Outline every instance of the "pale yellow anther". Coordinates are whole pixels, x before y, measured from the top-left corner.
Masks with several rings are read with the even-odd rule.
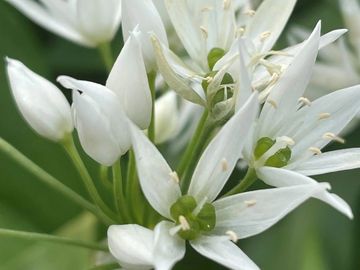
[[[224,157],[221,161],[221,168],[223,172],[225,172],[229,170],[229,166],[228,162]]]
[[[213,10],[214,8],[211,6],[207,6],[203,8],[200,10],[203,12],[208,12]]]
[[[327,119],[331,117],[331,114],[329,113],[320,113],[319,116],[319,120]]]
[[[260,41],[263,42],[271,36],[271,32],[270,31],[266,31],[260,34]]]
[[[226,232],[226,234],[232,242],[236,243],[237,241],[238,243],[239,238],[237,234],[233,231],[230,230]]]
[[[205,78],[206,81],[209,85],[214,79],[214,77],[209,76]]]
[[[208,29],[206,27],[202,26],[200,26],[200,30],[201,30],[205,37],[206,38],[208,38]]]
[[[231,6],[232,0],[223,0],[223,6],[224,10],[228,10]]]
[[[268,102],[266,103],[270,103],[268,104],[272,105],[273,108],[277,109],[278,107],[277,103],[276,102],[276,101],[270,99],[266,101]]]
[[[299,103],[303,103],[304,105],[311,106],[312,103],[311,102],[308,98],[304,97],[300,97],[298,100]]]
[[[323,139],[328,140],[332,140],[340,143],[343,144],[345,143],[345,139],[342,138],[338,136],[333,133],[327,132],[329,133],[326,133],[323,135]]]
[[[253,16],[255,15],[256,11],[251,9],[250,9],[246,11],[245,10],[244,14],[252,17]]]
[[[242,36],[244,34],[245,30],[245,28],[244,27],[240,27],[236,29],[236,34],[235,34],[237,38]]]
[[[185,231],[190,230],[191,227],[190,226],[187,220],[184,216],[180,215],[178,219],[179,219],[180,227],[181,225],[181,230]]]
[[[174,172],[169,173],[170,178],[176,183],[179,184],[180,180],[179,181],[179,177],[176,171],[172,171]]]
[[[287,136],[284,136],[277,138],[277,140],[285,142],[286,144],[290,146],[295,145],[295,141],[291,138]]]
[[[322,153],[322,152],[320,148],[314,147],[310,147],[309,150],[310,151],[317,155],[323,154]]]
[[[244,202],[247,207],[250,207],[256,205],[257,201],[255,200],[248,200]]]

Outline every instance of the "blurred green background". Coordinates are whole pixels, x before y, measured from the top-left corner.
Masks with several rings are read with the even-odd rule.
[[[240,241],[239,245],[262,269],[271,270],[287,269],[298,270],[360,270],[360,188],[359,169],[354,171],[325,175],[318,179],[332,183],[333,191],[345,199],[351,205],[355,215],[355,221],[350,221],[328,206],[316,200],[312,200],[303,205],[270,230],[258,236]],[[95,226],[91,217],[83,214],[77,206],[62,196],[46,187],[5,156],[0,153],[0,227],[48,233],[54,232],[86,239],[94,238]],[[2,0],[0,6],[0,60],[7,56],[19,59],[36,72],[53,81],[60,75],[64,74],[103,83],[107,77],[97,51],[76,46],[43,30],[28,20]],[[0,135],[33,160],[73,189],[86,196],[83,186],[77,178],[77,174],[61,148],[57,145],[40,138],[31,131],[19,115],[9,92],[3,62],[0,66]],[[93,255],[81,249],[64,247],[52,244],[32,243],[0,237],[0,270],[41,270],[45,269],[60,270],[68,269],[75,270],[89,269],[94,259]],[[300,0],[289,25],[299,24],[312,28],[320,18],[323,23],[323,33],[343,26],[336,0]],[[178,265],[177,269],[224,269],[194,253]],[[348,136],[346,147],[357,147],[360,143],[360,128]],[[121,46],[120,35],[113,43],[114,51],[118,52]],[[94,169],[95,165],[90,159],[86,159],[90,168]],[[328,147],[334,149],[337,145]]]

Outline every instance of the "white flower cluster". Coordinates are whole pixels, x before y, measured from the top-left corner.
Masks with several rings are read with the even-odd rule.
[[[121,20],[124,45],[110,72],[105,85],[63,76],[58,77],[58,82],[65,88],[72,90],[72,106],[55,85],[31,71],[19,61],[7,58],[7,71],[12,92],[18,108],[29,125],[43,137],[67,145],[75,127],[82,147],[89,156],[102,166],[113,166],[115,211],[93,196],[95,205],[111,219],[108,231],[108,246],[112,255],[124,269],[170,269],[185,256],[186,240],[198,253],[231,269],[259,269],[235,244],[238,240],[258,234],[269,228],[309,198],[317,198],[353,219],[352,211],[344,200],[330,192],[330,184],[316,182],[311,176],[360,167],[360,149],[356,148],[322,153],[322,149],[333,141],[345,143],[339,134],[360,111],[360,85],[338,90],[311,101],[305,95],[319,51],[338,39],[347,30],[337,30],[321,36],[321,22],[317,24],[313,31],[303,42],[281,50],[273,49],[295,6],[296,0],[264,0],[255,9],[249,1],[214,0],[132,0],[6,0],[42,27],[84,46],[99,47],[113,39]],[[170,167],[156,146],[165,142],[173,149],[184,140],[188,143],[175,170]],[[248,170],[244,179],[225,194],[223,190],[240,159]],[[275,188],[249,191],[249,187],[258,179]],[[121,166],[128,169],[127,177],[118,177]],[[359,50],[358,35],[351,37]],[[343,1],[345,13],[353,11]],[[190,139],[186,131],[189,127],[194,136]],[[189,123],[198,122],[196,130]],[[197,111],[202,111],[202,118],[198,117]]]

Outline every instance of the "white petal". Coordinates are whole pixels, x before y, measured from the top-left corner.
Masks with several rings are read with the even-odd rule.
[[[142,227],[138,225],[114,225],[109,227],[108,232],[108,243],[109,249],[112,255],[118,260],[122,267],[133,269],[153,269],[153,254],[154,238],[155,234],[152,230]]]
[[[77,0],[77,16],[80,32],[90,40],[96,44],[100,44],[106,42],[111,41],[116,32],[118,28],[120,23],[121,13],[121,0],[107,0],[105,4],[103,0]]]
[[[355,169],[360,167],[360,148],[353,148],[351,149],[340,150],[327,152],[322,154],[313,156],[312,158],[305,162],[300,164],[294,169],[298,172],[305,175],[317,175],[322,174],[339,171]]]
[[[259,178],[269,185],[277,187],[297,186],[301,185],[310,184],[316,184],[317,182],[310,178],[293,171],[282,169],[268,167],[264,167],[257,170],[257,174]],[[313,197],[323,201],[327,203],[350,218],[352,219],[353,215],[350,206],[338,196],[327,191],[323,190],[313,195]]]
[[[141,34],[141,40],[142,48],[148,69],[148,70],[152,69],[155,64],[155,58],[152,45],[150,40],[149,33],[154,33],[165,46],[168,46],[168,42],[166,32],[160,16],[156,8],[151,0],[122,0],[122,8],[123,6],[122,15],[122,25],[124,40],[127,40],[132,30],[137,26]]]
[[[204,256],[214,261],[231,269],[238,270],[260,270],[253,261],[232,242],[222,237],[206,237],[204,236],[194,241],[191,242],[192,247],[198,252]]]
[[[151,120],[151,113],[152,105],[151,94],[147,78],[146,70],[144,64],[140,45],[134,36],[135,35],[131,35],[125,44],[120,54],[113,67],[107,80],[106,86],[117,94],[118,97],[123,106],[124,110],[129,118],[142,129],[148,128]]]
[[[155,52],[156,59],[159,70],[167,83],[170,87],[172,89],[184,98],[192,102],[200,105],[204,105],[205,101],[201,97],[190,85],[190,81],[188,78],[195,74],[182,66],[179,62],[165,46],[160,43],[157,37],[153,35],[151,38],[152,42]],[[181,75],[185,75],[184,71],[188,72],[187,77],[186,75],[187,80],[181,77]],[[181,72],[183,74],[177,74]]]
[[[154,230],[155,234],[154,243],[154,250],[153,255],[154,265],[156,270],[170,270],[174,266],[176,262],[180,261],[185,255],[185,241],[178,236],[170,234],[170,230],[175,224],[166,221],[162,221],[156,226]]]
[[[172,91],[167,93],[155,101],[155,141],[157,145],[171,139],[176,136],[179,130],[180,114],[179,110],[177,106],[177,95]]]
[[[62,76],[57,79],[64,87],[75,90],[80,90],[83,94],[74,93],[74,102],[73,106],[75,113],[75,120],[81,143],[86,153],[99,163],[109,166],[114,164],[114,162],[130,148],[130,141],[128,127],[128,121],[123,111],[117,96],[111,91],[104,86],[90,82],[76,80],[66,76]]]
[[[43,7],[39,4],[32,0],[5,0],[10,3],[26,16],[42,27],[52,32],[69,40],[84,46],[88,46],[92,47],[96,46],[96,44],[82,35],[82,34],[69,24],[68,22],[59,20],[51,14]]]
[[[258,111],[259,105],[258,98],[258,94],[254,93],[249,99],[242,109],[237,112],[224,126],[216,136],[210,143],[202,155],[194,172],[189,189],[189,194],[194,196],[198,201],[202,201],[205,198],[212,202],[220,192],[231,174],[239,158],[240,158],[242,149],[245,143],[246,138]]]
[[[173,176],[173,172],[161,154],[149,140],[139,129],[132,125],[131,128],[132,140],[140,183],[143,191],[150,204],[162,215],[167,218],[171,219],[170,208],[181,195],[179,184]]]
[[[234,231],[240,239],[249,237],[260,233],[266,230],[275,224],[284,217],[315,194],[325,190],[326,186],[318,184],[306,184],[297,186],[260,190],[242,193],[219,200],[213,203],[216,209],[217,222],[215,230],[217,234],[223,235],[228,231]]]
[[[33,72],[19,61],[8,58],[6,58],[7,66],[7,72],[13,96],[21,113],[30,126],[40,135],[54,141],[59,141],[64,138],[64,136],[71,133],[73,129],[73,122],[71,116],[70,106],[62,92],[53,84],[44,78]]]
[[[266,52],[272,48],[282,32],[292,12],[297,1],[295,0],[289,0],[285,1],[281,0],[264,0],[260,6],[257,10],[254,17],[250,22],[246,29],[245,36],[247,36],[258,44],[261,48],[261,52]],[[261,34],[270,31],[270,36],[261,43],[260,38]]]
[[[260,131],[259,137],[273,136],[273,130],[276,130],[283,119],[288,118],[291,114],[295,112],[297,108],[298,100],[303,94],[311,78],[313,66],[314,66],[319,47],[320,29],[321,27],[319,22],[318,24],[301,51],[295,56],[291,64],[281,76],[279,80],[272,90],[263,109],[259,121]],[[272,104],[276,103],[276,109]]]

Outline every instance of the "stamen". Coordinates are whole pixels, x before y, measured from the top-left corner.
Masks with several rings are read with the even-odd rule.
[[[226,232],[226,234],[232,242],[236,243],[237,241],[238,243],[239,238],[237,234],[233,231],[230,230]]]
[[[271,36],[271,32],[270,31],[266,31],[260,34],[260,41],[263,42]]]
[[[181,230],[185,231],[190,230],[191,227],[190,226],[188,222],[184,216],[180,215],[179,218],[179,222],[181,226]]]
[[[311,102],[308,98],[304,97],[300,97],[298,100],[299,103],[303,103],[304,105],[311,106],[312,103]]]
[[[320,148],[314,147],[310,147],[309,150],[317,155],[323,154],[322,153],[322,152]]]
[[[266,68],[270,75],[272,75],[277,74],[278,76],[282,73],[282,69],[283,69],[281,65],[277,65],[270,62],[262,58],[262,59],[259,60],[259,63],[263,65]]]
[[[319,116],[319,120],[327,119],[327,118],[331,117],[331,114],[329,113],[320,113]]]
[[[206,196],[205,196],[200,203],[198,203],[196,207],[193,211],[192,214],[195,216],[197,216],[200,212],[204,206],[207,201],[208,201],[208,197]]]
[[[345,139],[342,138],[338,136],[333,133],[327,132],[329,133],[325,133],[323,136],[323,139],[328,140],[326,139],[333,140],[342,144],[346,143],[345,142]]]
[[[243,202],[245,203],[247,207],[250,207],[256,205],[257,201],[255,200],[248,200]]]
[[[180,180],[176,171],[172,171],[174,172],[169,173],[170,178],[176,183],[179,184]]]
[[[244,14],[249,16],[252,17],[255,15],[256,11],[251,9],[250,9],[246,11],[245,10]]]
[[[203,8],[202,7],[201,12],[208,12],[213,10],[214,8],[211,6],[207,6]]]
[[[170,235],[173,236],[177,234],[182,228],[182,226],[180,225],[173,227],[169,230]]]
[[[277,109],[278,107],[277,103],[275,102],[277,101],[271,100],[267,100],[268,103],[273,106],[273,108]]]
[[[202,26],[200,26],[200,29],[204,35],[207,40],[208,37],[208,31],[206,27]]]
[[[209,76],[205,78],[206,81],[209,85],[214,79],[214,77]]]
[[[223,2],[223,6],[224,10],[228,10],[230,8],[232,1],[230,0],[224,0]]]
[[[236,29],[236,33],[235,34],[237,38],[241,37],[244,33],[245,32],[245,28],[243,27],[238,27],[240,28]]]
[[[224,158],[221,160],[221,167],[223,172],[224,172],[228,171],[229,167],[228,161]]]
[[[281,141],[285,142],[288,146],[291,146],[295,144],[295,141],[291,138],[287,136],[283,136],[278,138],[277,137],[277,141]]]

